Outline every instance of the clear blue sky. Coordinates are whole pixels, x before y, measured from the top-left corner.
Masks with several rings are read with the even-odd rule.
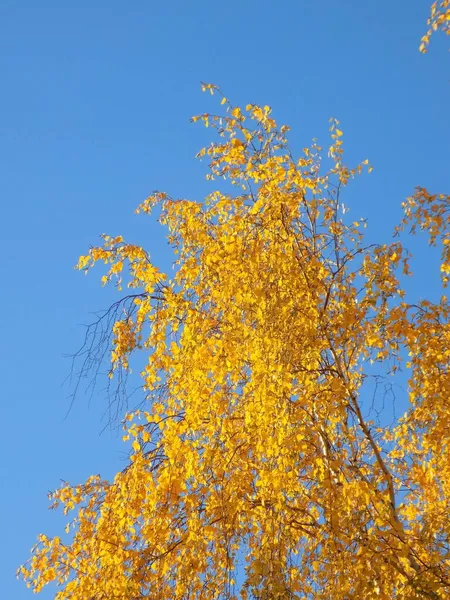
[[[94,472],[109,477],[126,463],[126,449],[114,432],[103,432],[104,394],[95,395],[91,403],[81,394],[66,420],[68,388],[60,387],[71,366],[61,355],[76,350],[82,340],[82,323],[90,322],[89,312],[107,307],[115,298],[114,291],[100,288],[97,271],[86,278],[72,269],[77,258],[100,233],[121,234],[148,247],[156,264],[168,267],[171,260],[163,233],[150,219],[133,215],[134,207],[156,187],[173,195],[201,199],[209,188],[203,178],[205,168],[192,157],[207,138],[199,125],[189,125],[189,116],[212,108],[211,99],[200,93],[199,81],[218,83],[235,103],[256,102],[273,106],[275,118],[292,126],[292,148],[306,146],[314,135],[325,143],[329,116],[341,119],[349,158],[355,162],[368,157],[376,169],[353,186],[347,197],[355,218],[369,217],[371,239],[386,241],[400,215],[400,201],[418,185],[449,193],[450,98],[448,38],[437,34],[427,55],[418,54],[418,44],[427,24],[428,0],[317,1],[313,0],[232,0],[222,3],[208,1],[102,0],[77,2],[0,0],[0,67],[2,91],[0,95],[0,195],[2,201],[1,332],[0,360],[2,377],[3,421],[1,444],[0,496],[3,543],[0,552],[0,588],[3,599],[31,599],[31,592],[14,579],[15,568],[26,558],[39,530],[51,535],[61,531],[62,517],[48,511],[47,491],[58,486],[61,478],[78,483]],[[428,266],[422,257],[417,272]],[[415,292],[426,291],[417,280]],[[50,589],[39,598],[53,598]],[[421,256],[431,256],[418,244]]]

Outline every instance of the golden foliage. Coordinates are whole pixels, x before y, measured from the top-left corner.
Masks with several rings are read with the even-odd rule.
[[[364,220],[349,222],[339,196],[351,179],[370,166],[367,160],[352,168],[345,163],[341,125],[332,119],[328,159],[316,142],[295,159],[286,143],[287,126],[278,127],[268,106],[235,107],[221,94],[222,114],[202,114],[192,119],[216,129],[220,140],[201,150],[198,157],[209,160],[209,180],[227,179],[229,192],[216,190],[202,202],[172,199],[164,193],[154,193],[137,210],[148,214],[157,206],[177,258],[173,277],[164,276],[152,263],[145,249],[105,235],[103,244],[79,259],[78,269],[86,270],[100,260],[109,266],[102,283],[113,280],[134,289],[134,309],[115,322],[110,377],[118,366],[128,370],[130,354],[144,351],[149,357],[142,376],[147,395],[146,407],[124,417],[125,441],[131,444],[130,464],[110,482],[94,477],[77,487],[65,484],[52,495],[53,505],[75,515],[66,528],[66,539],[41,536],[30,561],[18,572],[37,593],[48,583],[57,583],[56,600],[164,599],[314,599],[318,600],[448,598],[450,594],[450,376],[450,309],[447,298],[410,305],[400,284],[401,273],[409,275],[409,254],[400,243],[364,245]],[[442,244],[441,278],[446,286],[450,270],[449,197],[419,189],[404,204],[405,216],[400,228],[426,229],[432,244]],[[395,426],[368,420],[364,385],[374,375],[373,364],[391,374],[402,368],[408,373],[409,409]],[[430,24],[448,31],[448,0],[433,8]],[[204,83],[204,90],[221,93],[215,86]]]
[[[440,0],[433,3],[431,7],[431,11],[428,23],[429,28],[425,35],[421,38],[420,51],[424,53],[427,51],[431,35],[440,28],[446,35],[450,35],[450,0]]]

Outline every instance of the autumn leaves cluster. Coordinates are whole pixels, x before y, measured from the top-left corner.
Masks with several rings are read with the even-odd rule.
[[[70,516],[66,539],[41,537],[32,557],[19,573],[38,592],[50,581],[58,584],[56,599],[218,599],[382,599],[447,598],[450,590],[450,403],[450,306],[444,294],[437,302],[409,303],[400,281],[410,274],[410,255],[402,243],[406,232],[425,229],[432,244],[440,244],[442,285],[446,286],[450,272],[449,197],[418,189],[404,204],[404,219],[391,243],[368,246],[364,240],[364,220],[350,221],[342,203],[343,192],[352,179],[371,167],[366,159],[356,165],[346,164],[341,124],[331,120],[329,146],[324,150],[315,142],[296,157],[287,144],[288,127],[277,125],[268,106],[234,107],[214,85],[204,84],[203,89],[219,96],[218,113],[194,117],[217,132],[216,141],[198,153],[208,165],[208,178],[218,187],[202,202],[173,199],[164,193],[155,193],[141,204],[137,211],[157,214],[176,256],[172,277],[157,270],[144,248],[104,235],[103,244],[79,259],[78,268],[86,271],[99,261],[107,266],[102,281],[127,290],[122,313],[113,326],[110,378],[128,370],[136,352],[147,357],[141,374],[146,401],[124,418],[124,441],[130,444],[130,464],[110,482],[93,477],[80,486],[63,485],[51,497]],[[380,378],[386,383],[401,369],[408,372],[409,408],[394,426],[373,418],[367,409],[367,384]],[[434,4],[429,28],[449,31],[449,2]]]

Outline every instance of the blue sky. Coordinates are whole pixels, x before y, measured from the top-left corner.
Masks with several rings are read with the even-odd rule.
[[[291,126],[292,148],[301,150],[315,136],[325,143],[330,116],[340,119],[350,162],[369,158],[376,170],[356,182],[343,200],[351,206],[352,216],[369,218],[369,239],[386,242],[400,216],[400,202],[418,185],[449,193],[450,98],[448,38],[436,34],[427,55],[418,54],[419,39],[424,32],[430,3],[424,0],[370,0],[366,2],[323,0],[248,1],[230,0],[226,3],[140,0],[79,2],[0,0],[0,141],[3,258],[0,264],[2,286],[0,319],[3,414],[0,473],[0,510],[4,543],[0,551],[1,595],[19,600],[31,598],[31,592],[14,579],[15,568],[26,559],[38,532],[61,533],[62,518],[48,510],[47,491],[59,486],[60,478],[78,483],[94,472],[110,477],[126,463],[126,449],[116,432],[104,431],[106,400],[101,392],[90,399],[81,393],[67,418],[69,388],[61,385],[71,366],[62,354],[74,352],[82,342],[83,326],[92,319],[91,312],[107,307],[116,298],[114,290],[101,288],[97,271],[86,278],[72,269],[78,257],[103,232],[123,235],[130,241],[146,244],[156,264],[169,269],[171,258],[163,231],[150,219],[133,215],[134,207],[156,188],[177,196],[201,199],[210,189],[203,166],[192,158],[210,133],[188,123],[191,115],[213,108],[212,100],[200,92],[199,81],[216,82],[235,104],[253,102],[272,105],[276,119]],[[437,293],[437,269],[426,284],[419,274],[430,275],[429,261],[436,256],[415,240],[411,246],[417,250],[415,294]],[[50,589],[39,598],[53,598]]]

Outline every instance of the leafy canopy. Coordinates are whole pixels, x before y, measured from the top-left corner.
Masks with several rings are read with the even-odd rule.
[[[103,281],[131,288],[122,304],[123,314],[114,322],[110,377],[129,369],[130,355],[141,352],[148,358],[142,376],[146,394],[144,406],[126,415],[124,440],[131,443],[130,463],[110,483],[95,476],[79,486],[64,485],[52,494],[53,504],[74,515],[65,538],[41,536],[31,559],[19,572],[37,593],[49,582],[58,583],[57,599],[294,599],[381,599],[448,598],[450,591],[450,401],[450,308],[447,298],[410,304],[399,280],[410,274],[409,255],[398,237],[392,243],[367,246],[364,241],[365,221],[349,221],[340,197],[345,186],[370,165],[367,160],[353,167],[346,164],[339,121],[331,120],[331,140],[326,157],[316,141],[296,159],[287,145],[288,126],[278,127],[268,106],[236,107],[221,95],[221,115],[203,114],[193,119],[216,129],[219,139],[198,154],[209,162],[209,180],[230,182],[229,191],[215,191],[202,202],[175,200],[158,191],[141,204],[137,212],[150,213],[157,206],[177,257],[171,278],[156,269],[145,249],[109,235],[78,262],[78,269],[86,270],[99,261],[108,266]],[[422,228],[442,250],[441,275],[446,287],[450,271],[449,197],[420,189],[404,203],[405,217],[398,230]],[[401,368],[408,373],[409,409],[393,426],[369,416],[365,385],[381,371],[387,379]],[[205,84],[203,89],[221,94],[215,86]]]

